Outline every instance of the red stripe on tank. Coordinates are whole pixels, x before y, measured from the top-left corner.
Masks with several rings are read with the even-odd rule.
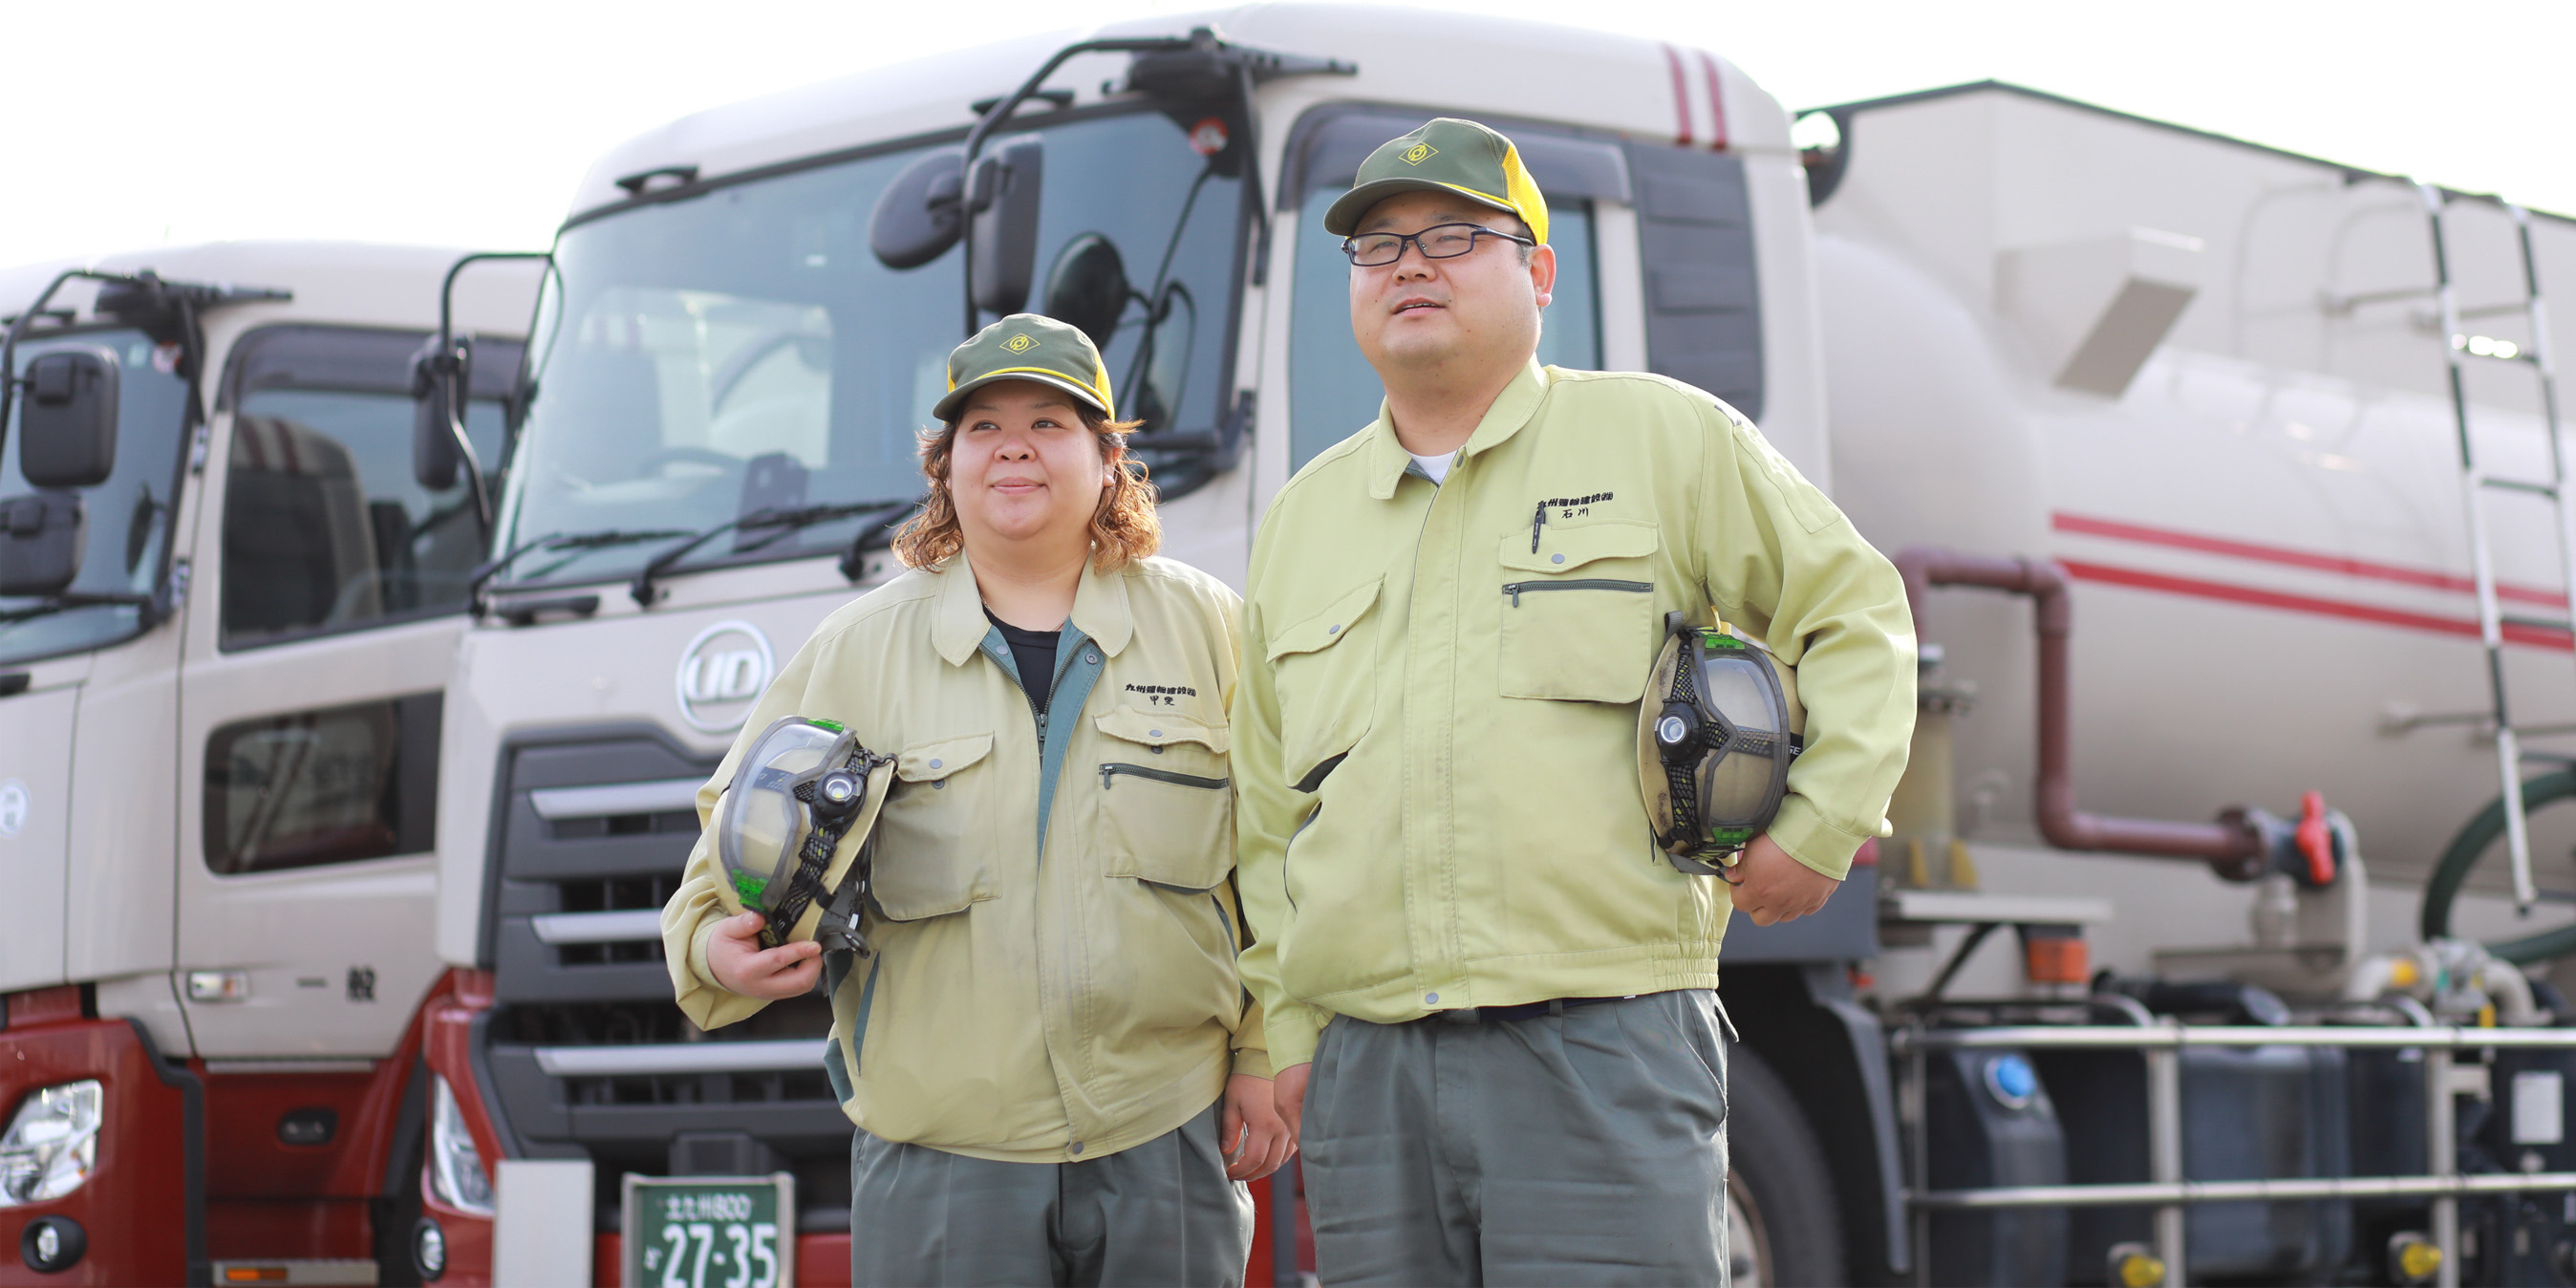
[[[2473,580],[2434,570],[2416,568],[2067,513],[2058,511],[2051,516],[2054,530],[2212,554],[2462,594],[2475,594]],[[2551,607],[2565,607],[2566,597],[2542,588],[2498,583],[2498,598]]]
[[[2073,560],[2058,560],[2074,579],[2206,600],[2226,602],[2474,639],[2480,638],[2476,620],[2412,612],[2349,601],[2285,593],[2259,588]],[[2506,643],[2564,651],[2576,650],[2576,639],[2567,632],[2506,624],[2501,630]]]

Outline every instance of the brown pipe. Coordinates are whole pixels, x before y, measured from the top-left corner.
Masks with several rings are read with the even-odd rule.
[[[2222,877],[2248,880],[2262,871],[2263,841],[2241,807],[2229,807],[2215,822],[2195,823],[2100,816],[2078,810],[2071,766],[2071,705],[2068,654],[2072,612],[2066,571],[2053,560],[1967,556],[1928,547],[1908,547],[1895,557],[1919,634],[1927,591],[1937,585],[1973,586],[2026,596],[2033,600],[2038,660],[2037,701],[2038,767],[2034,791],[2036,822],[2049,844],[2066,849],[2207,860]]]

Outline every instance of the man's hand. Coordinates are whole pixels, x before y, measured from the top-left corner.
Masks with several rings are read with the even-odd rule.
[[[1808,915],[1820,909],[1841,883],[1822,875],[1790,856],[1765,834],[1752,839],[1734,870],[1731,900],[1735,909],[1748,915],[1757,926],[1766,926]]]
[[[773,949],[761,950],[758,939],[766,919],[758,912],[748,911],[721,921],[707,942],[706,959],[717,984],[737,994],[769,1001],[802,995],[812,989],[820,974],[821,945],[811,940],[792,942]]]
[[[1276,1109],[1272,1080],[1238,1073],[1228,1079],[1221,1118],[1221,1146],[1228,1161],[1227,1176],[1235,1181],[1257,1180],[1276,1171],[1295,1152],[1295,1136]]]
[[[1301,1138],[1303,1101],[1311,1071],[1311,1062],[1305,1062],[1274,1072],[1272,1092],[1277,1112],[1290,1136],[1292,1142]]]

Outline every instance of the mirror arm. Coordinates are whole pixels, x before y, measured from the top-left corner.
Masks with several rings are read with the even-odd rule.
[[[975,163],[987,139],[1021,104],[1036,95],[1046,78],[1072,57],[1085,53],[1114,52],[1171,52],[1198,47],[1198,37],[1203,34],[1212,45],[1215,38],[1203,28],[1191,37],[1165,37],[1098,39],[1074,43],[1058,50],[1015,90],[997,101],[970,129],[963,146],[964,209],[959,213],[968,222],[962,245],[964,334],[971,337],[977,329],[980,311],[974,297],[972,217],[977,213],[973,190]]]
[[[195,391],[205,374],[197,370],[202,353],[194,337],[196,312],[206,307],[231,303],[292,300],[291,290],[168,282],[147,270],[132,275],[78,267],[59,272],[27,308],[16,315],[0,339],[0,449],[4,449],[7,429],[18,385],[15,362],[17,345],[34,319],[50,315],[47,306],[62,286],[75,279],[135,287],[161,295],[181,310],[187,338],[183,340],[183,351],[189,365],[192,390],[190,413],[202,417]]]
[[[454,287],[463,269],[477,262],[542,260],[552,272],[552,251],[489,251],[468,253],[457,260],[446,273],[441,286],[437,346],[433,360],[435,376],[449,384],[446,423],[468,477],[480,528],[488,541],[495,521],[487,476],[470,441],[463,421],[471,394],[469,358],[454,337],[452,321]]]
[[[69,269],[58,273],[32,303],[13,318],[4,336],[0,336],[0,449],[5,449],[6,436],[17,389],[23,382],[18,377],[15,362],[16,348],[21,337],[34,320],[47,315],[47,305],[62,286],[75,279],[110,281],[130,281],[134,279],[82,269]]]

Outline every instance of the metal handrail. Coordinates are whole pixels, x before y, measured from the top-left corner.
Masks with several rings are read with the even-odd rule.
[[[2018,1025],[1954,1029],[1900,1029],[1890,1034],[1891,1048],[1901,1053],[1914,1049],[2166,1049],[2192,1047],[2324,1046],[2375,1049],[2417,1048],[2462,1049],[2576,1047],[2576,1028],[2554,1029],[2459,1026],[2200,1026],[2171,1023],[2152,1026]]]
[[[1891,1050],[1905,1057],[1906,1080],[1900,1095],[1910,1153],[1905,1201],[1914,1224],[1918,1282],[1928,1283],[1930,1212],[2044,1207],[2155,1206],[2155,1254],[2164,1264],[2163,1284],[2180,1288],[2185,1271],[2184,1209],[2198,1203],[2422,1196],[2432,1198],[2432,1241],[2441,1254],[2436,1283],[2451,1288],[2459,1283],[2458,1197],[2471,1194],[2576,1190],[2576,1172],[2459,1174],[2454,1110],[2454,1055],[2458,1050],[2576,1048],[2576,1030],[2455,1026],[2197,1026],[2168,1021],[2147,1026],[2021,1025],[1944,1029],[1908,1026],[1889,1033]],[[2238,1049],[2270,1046],[2421,1050],[2425,1054],[2427,1174],[2377,1177],[2310,1177],[2196,1181],[2184,1179],[2180,1053],[2184,1049]],[[1927,1054],[1933,1050],[2136,1050],[2145,1062],[2150,1181],[1979,1187],[1933,1191],[1928,1184]]]

